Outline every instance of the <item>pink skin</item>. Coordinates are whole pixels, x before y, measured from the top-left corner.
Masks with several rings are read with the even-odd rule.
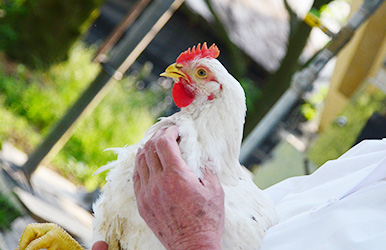
[[[159,130],[137,153],[134,175],[134,187],[139,213],[161,242],[168,249],[221,249],[221,239],[224,228],[224,192],[215,174],[210,171],[206,171],[203,180],[199,180],[188,167],[182,158],[178,143],[178,128],[174,126]]]
[[[108,246],[107,243],[106,243],[102,241],[99,241],[95,243],[94,244],[92,248],[92,250],[108,250]]]

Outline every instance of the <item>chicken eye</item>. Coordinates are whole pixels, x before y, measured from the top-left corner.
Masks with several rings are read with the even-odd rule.
[[[196,74],[199,78],[203,78],[207,77],[208,74],[206,70],[202,68],[201,68],[197,70]]]

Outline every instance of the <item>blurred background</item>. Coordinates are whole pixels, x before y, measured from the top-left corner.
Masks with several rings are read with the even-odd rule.
[[[311,173],[328,160],[334,160],[362,139],[386,138],[386,4],[379,4],[372,16],[350,34],[350,41],[333,52],[331,44],[345,36],[341,30],[366,1],[352,0],[179,0],[172,1],[142,0],[85,0],[81,1],[37,0],[0,0],[0,163],[2,167],[0,186],[0,249],[15,249],[15,240],[26,223],[37,221],[49,221],[56,216],[65,218],[58,222],[77,238],[87,240],[90,228],[91,215],[87,212],[104,182],[105,174],[92,176],[96,169],[117,157],[105,148],[121,147],[138,142],[158,117],[170,115],[178,110],[171,98],[172,81],[158,76],[178,55],[189,47],[204,42],[217,44],[221,52],[219,59],[242,85],[246,93],[248,109],[245,126],[244,138],[258,143],[246,149],[245,145],[241,162],[250,170],[257,185],[266,188],[288,177]],[[305,88],[289,103],[280,98],[290,90],[298,89],[293,77],[296,72],[306,72],[328,48],[330,52],[329,58]],[[276,115],[274,126],[267,126],[258,139],[253,132],[269,113],[275,115],[274,105],[283,100],[280,116]],[[310,12],[317,22],[303,22]]]

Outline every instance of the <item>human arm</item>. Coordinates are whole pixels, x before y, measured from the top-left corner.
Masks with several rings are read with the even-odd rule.
[[[173,126],[158,131],[137,153],[134,175],[134,187],[139,213],[161,242],[168,249],[221,249],[221,239],[224,228],[224,193],[215,173],[206,170],[202,181],[196,177],[183,160],[177,141],[179,136],[177,127]]]

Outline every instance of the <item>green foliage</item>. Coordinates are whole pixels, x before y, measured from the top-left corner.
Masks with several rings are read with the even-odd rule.
[[[289,14],[290,20],[289,19],[290,31],[287,44],[287,52],[281,61],[281,63],[278,69],[268,77],[262,89],[262,94],[265,98],[258,99],[254,102],[252,112],[248,112],[244,131],[244,135],[249,134],[257,124],[271,108],[287,89],[289,88],[293,74],[300,68],[299,59],[308,40],[309,35],[311,31],[311,27],[309,26],[299,18],[291,8],[287,1],[284,1],[285,6]],[[332,1],[330,0],[314,0],[311,8],[319,9],[324,5]]]
[[[326,97],[327,96],[328,88],[327,86],[321,88],[318,92],[313,95],[306,100],[305,103],[300,106],[300,112],[306,119],[307,120],[313,120],[320,109],[322,104]]]
[[[370,86],[364,86],[349,103],[344,110],[341,115],[345,116],[348,120],[347,125],[342,127],[335,123],[332,123],[318,138],[307,153],[310,159],[319,166],[330,160],[337,158],[353,146],[353,145],[365,124],[370,117],[375,111],[384,112],[386,111],[386,95],[380,91],[374,91],[374,87]]]
[[[14,207],[14,205],[10,202],[8,197],[0,193],[0,231],[2,231],[6,229],[9,229],[12,222],[18,217],[22,215],[20,211]]]
[[[24,4],[25,0],[13,0],[15,1],[0,0],[0,9],[1,13],[0,18],[0,37],[3,37],[0,40],[0,50],[3,50],[11,46],[16,42],[17,38],[17,32],[15,28],[12,24],[16,21],[17,18],[25,13],[25,9]]]
[[[5,179],[3,175],[4,174],[0,172],[0,231],[5,231],[3,230],[9,229],[11,224],[17,217],[22,216],[23,210],[23,209],[17,199],[13,192],[12,193],[11,188]]]
[[[256,100],[262,97],[262,94],[260,89],[255,85],[251,79],[247,78],[243,78],[239,81],[242,86],[244,90],[246,96],[246,100],[247,110],[251,111],[255,109],[254,108],[253,103],[257,101]]]
[[[93,48],[86,49],[81,43],[77,43],[72,49],[68,61],[59,64],[45,72],[31,71],[22,64],[16,65],[13,74],[5,73],[5,66],[0,63],[0,115],[2,123],[0,127],[0,140],[9,140],[28,153],[40,142],[58,120],[96,76],[99,71],[99,67],[91,62],[94,52]],[[164,93],[163,89],[144,91],[139,91],[136,87],[143,75],[148,71],[145,66],[145,71],[133,75],[114,85],[106,97],[93,113],[80,124],[75,133],[53,161],[54,165],[64,174],[75,182],[84,184],[90,189],[94,188],[103,181],[104,175],[90,176],[97,168],[117,158],[110,152],[103,152],[105,148],[118,147],[137,142],[148,128],[154,121],[154,115],[149,111],[153,106],[159,103],[160,92]]]
[[[4,104],[3,98],[0,98],[0,115],[1,119],[0,134],[0,143],[6,140],[15,145],[17,145],[25,151],[30,152],[33,148],[38,143],[42,136],[34,129],[29,124],[29,123],[25,117],[20,115],[16,114],[7,108]]]
[[[115,85],[106,97],[94,111],[91,116],[86,119],[81,126],[77,128],[76,132],[63,149],[55,160],[56,164],[65,174],[70,175],[74,174],[79,181],[91,189],[98,185],[104,179],[104,175],[92,177],[92,173],[101,166],[106,164],[110,161],[115,160],[116,156],[111,152],[103,152],[106,148],[119,147],[136,143],[142,138],[145,132],[154,122],[154,118],[150,112],[146,100],[150,100],[151,92],[141,92],[133,88],[126,89],[124,84],[120,83]],[[59,164],[64,162],[65,164]]]
[[[96,18],[94,13],[104,0],[84,0],[80,1],[74,0],[67,1],[53,0],[1,0],[5,3],[0,7],[3,9],[4,17],[0,19],[0,35],[3,38],[0,44],[0,49],[5,51],[10,57],[30,66],[45,69],[56,63],[66,60],[69,50],[73,44],[79,37],[84,29],[84,25],[90,24],[90,18]]]
[[[7,75],[0,71],[0,91],[2,94],[5,106],[15,114],[23,117],[41,132],[45,133],[63,114],[72,102],[75,101],[82,91],[95,76],[98,71],[98,67],[90,63],[93,53],[93,49],[86,50],[80,43],[71,50],[71,56],[68,61],[52,68],[48,71],[44,73],[39,71],[33,72],[27,70],[25,66],[21,64],[16,66],[16,71],[14,75]]]

